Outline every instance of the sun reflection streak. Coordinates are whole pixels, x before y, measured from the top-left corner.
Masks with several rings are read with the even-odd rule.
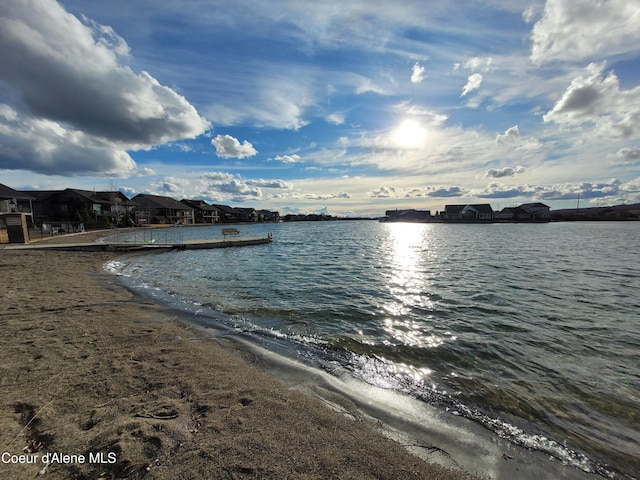
[[[418,308],[422,313],[434,311],[435,306],[428,294],[432,280],[429,276],[428,261],[430,250],[432,225],[395,223],[387,225],[388,236],[386,245],[387,259],[387,267],[391,274],[386,278],[388,291],[390,295],[380,307],[385,314],[381,327],[389,335],[386,343],[395,345],[399,344],[421,348],[438,348],[450,339],[436,334],[432,325],[433,316],[427,314],[416,318],[412,313]]]
[[[445,344],[445,339],[437,335],[426,332],[424,326],[416,321],[406,320],[394,320],[388,318],[384,320],[384,330],[404,345],[425,348],[435,348]]]

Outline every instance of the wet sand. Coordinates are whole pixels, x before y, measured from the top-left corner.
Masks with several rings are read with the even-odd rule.
[[[284,383],[271,374],[257,356],[229,341],[213,338],[181,318],[181,314],[134,295],[103,270],[102,265],[117,254],[101,252],[81,252],[10,250],[0,248],[0,272],[2,280],[0,359],[0,479],[48,478],[53,479],[139,478],[320,479],[448,479],[469,478],[464,472],[425,462],[382,434],[378,426],[346,401],[340,403],[341,413],[319,400]],[[60,237],[43,241],[90,241],[96,234]],[[424,445],[436,451],[438,445]]]

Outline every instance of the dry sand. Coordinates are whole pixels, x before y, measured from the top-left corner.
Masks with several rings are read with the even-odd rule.
[[[117,254],[111,253],[0,249],[0,274],[3,301],[0,305],[0,455],[0,479],[48,478],[53,479],[139,478],[158,479],[409,479],[443,479],[468,478],[466,474],[422,461],[382,434],[355,410],[347,416],[330,409],[318,399],[290,389],[255,362],[255,358],[245,351],[212,339],[182,320],[179,313],[135,296],[102,270],[102,265]],[[90,241],[93,234],[88,234],[65,241]],[[54,452],[53,461],[47,467],[43,461]]]

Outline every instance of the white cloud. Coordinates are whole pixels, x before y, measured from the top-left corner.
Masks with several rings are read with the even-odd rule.
[[[285,163],[296,163],[301,161],[301,157],[299,155],[295,154],[290,154],[292,155],[283,155],[281,156],[279,155],[275,157],[275,160],[278,161]]]
[[[351,195],[345,192],[335,193],[328,193],[320,194],[305,192],[295,191],[297,192],[292,192],[273,194],[268,197],[271,199],[277,199],[300,200],[319,200],[342,199],[350,199]]]
[[[186,192],[188,191],[191,183],[188,179],[172,176],[168,176],[157,182],[150,183],[151,190],[148,191],[164,196],[180,197],[189,196]]]
[[[527,169],[521,166],[517,166],[515,167],[505,167],[497,169],[496,168],[492,168],[487,171],[484,176],[490,178],[494,178],[511,177],[525,172]]]
[[[529,24],[533,22],[533,20],[536,15],[536,7],[532,6],[531,6],[525,10],[522,14],[522,17],[525,22],[525,23]]]
[[[640,148],[636,147],[626,147],[618,150],[613,157],[614,163],[627,164],[634,164],[640,162]]]
[[[488,73],[491,69],[493,62],[493,57],[471,57],[464,63],[464,68],[471,71],[476,72]]]
[[[247,179],[224,172],[206,172],[201,175],[200,180],[204,186],[199,195],[210,199],[216,202],[230,201],[237,202],[241,202],[249,200],[259,200],[263,198],[262,188],[278,190],[291,190],[293,187],[292,183],[279,179]]]
[[[432,187],[434,186],[406,188],[387,186],[382,186],[367,193],[367,196],[375,198],[440,198],[459,197],[465,195],[466,190],[458,186],[442,186]]]
[[[498,134],[496,137],[496,143],[498,144],[503,143],[507,143],[516,140],[520,140],[520,135],[519,128],[516,124],[515,126],[511,127],[504,132],[504,134]]]
[[[621,90],[618,78],[612,70],[605,78],[602,72],[604,65],[591,64],[587,67],[585,75],[575,78],[552,110],[543,116],[544,122],[552,122],[563,125],[581,125],[585,123],[594,124],[597,133],[606,136],[617,138],[627,138],[640,134],[640,86],[627,90]]]
[[[206,172],[202,174],[203,180],[208,182],[217,183],[225,183],[231,181],[234,177],[233,175],[225,172]]]
[[[230,182],[216,185],[216,190],[219,192],[231,194],[234,201],[243,201],[249,198],[252,199],[257,199],[263,197],[260,188],[251,188],[247,183],[237,179],[230,180]]]
[[[473,196],[480,198],[532,198],[538,200],[575,200],[579,197],[584,199],[611,198],[618,198],[622,192],[623,183],[617,179],[611,179],[610,181],[593,183],[589,182],[577,183],[570,183],[547,185],[519,185],[509,186],[496,182],[490,183],[487,187],[482,190],[472,191]]]
[[[464,87],[462,92],[460,96],[465,96],[472,91],[480,87],[483,80],[483,76],[478,73],[474,73],[468,77],[466,85]]]
[[[334,113],[327,116],[326,119],[329,122],[336,125],[342,125],[345,123],[345,119],[344,114],[340,113]]]
[[[119,191],[129,198],[131,198],[136,195],[136,191],[134,188],[130,187],[121,187],[120,186]]]
[[[154,175],[157,173],[152,168],[144,167],[137,169],[136,174],[138,176],[149,176]]]
[[[215,147],[217,156],[224,158],[237,158],[239,159],[256,155],[258,153],[250,142],[245,140],[242,144],[235,138],[229,135],[217,135],[210,143]]]
[[[368,196],[376,198],[394,198],[398,197],[395,187],[386,186],[382,186],[369,192]]]
[[[600,58],[603,54],[614,55],[640,51],[640,2],[636,0],[547,0],[542,17],[533,27],[532,34],[531,60],[537,64],[555,61],[568,61],[573,62]]]
[[[425,68],[421,66],[420,66],[418,62],[416,62],[412,68],[411,82],[414,83],[421,83],[426,77],[425,72]]]
[[[52,120],[35,118],[19,113],[4,104],[4,122],[0,121],[0,168],[26,170],[51,175],[55,174],[68,176],[79,175],[100,175],[116,177],[123,177],[135,173],[136,165],[132,158],[117,144],[102,138],[90,135],[80,130],[72,129]]]
[[[16,113],[13,119],[5,114],[11,111],[4,107],[0,120],[3,148],[0,152],[0,168],[24,168],[41,173],[66,175],[79,174],[128,175],[135,167],[126,150],[148,149],[154,146],[179,139],[194,138],[206,130],[209,124],[185,98],[161,84],[147,72],[136,73],[125,63],[129,58],[129,49],[125,41],[110,28],[85,19],[84,23],[53,0],[27,0],[19,2],[0,2],[0,49],[3,53],[0,69],[0,80],[12,90],[8,98],[19,99],[11,109]],[[16,131],[16,121],[27,127]],[[16,154],[24,158],[16,164]]]
[[[282,180],[276,179],[269,180],[261,179],[254,179],[252,180],[247,180],[246,183],[249,186],[276,189],[284,189],[289,190],[293,188],[293,183]]]

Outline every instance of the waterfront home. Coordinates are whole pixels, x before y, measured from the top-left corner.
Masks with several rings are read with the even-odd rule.
[[[194,221],[198,224],[211,224],[220,222],[220,213],[217,207],[208,204],[202,200],[197,200],[183,199],[182,202],[194,209]]]
[[[520,207],[505,207],[499,212],[494,215],[495,219],[499,221],[516,222],[531,221],[531,215],[527,211]]]
[[[494,213],[490,204],[467,204],[465,205],[445,205],[443,220],[449,222],[465,222],[469,223],[482,222],[492,222],[494,219]]]
[[[0,214],[7,213],[24,213],[31,217],[33,210],[32,203],[34,197],[26,193],[15,190],[5,185],[0,184]]]
[[[544,204],[539,202],[533,203],[526,203],[519,206],[530,215],[532,220],[541,221],[546,221],[550,220],[550,207]]]
[[[119,191],[94,191],[68,188],[64,190],[44,190],[22,191],[22,195],[30,195],[31,200],[34,223],[38,225],[45,224],[52,224],[65,231],[73,231],[77,229],[80,223],[87,226],[103,226],[107,224],[115,225],[128,223],[136,204]]]
[[[396,209],[394,210],[389,210],[385,212],[385,217],[380,219],[381,222],[404,222],[421,223],[433,221],[430,210],[401,209]]]
[[[194,216],[194,209],[188,205],[173,198],[169,197],[146,194],[138,194],[133,199],[138,205],[136,212],[137,223],[142,225],[145,224],[179,224],[190,225],[195,223]]]

